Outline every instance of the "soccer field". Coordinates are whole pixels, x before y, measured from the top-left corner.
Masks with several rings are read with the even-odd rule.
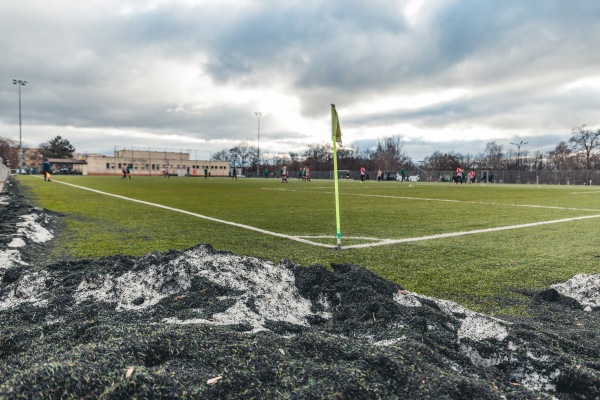
[[[215,249],[277,261],[285,258],[303,265],[339,263],[359,264],[411,291],[456,301],[474,309],[491,313],[521,313],[529,298],[522,293],[566,280],[576,273],[600,273],[600,253],[597,246],[600,230],[600,188],[583,186],[499,185],[407,182],[339,181],[342,251],[335,250],[336,240],[335,204],[333,181],[315,180],[306,183],[293,179],[285,185],[276,179],[256,179],[135,177],[129,181],[116,177],[56,176],[53,182],[47,183],[37,177],[23,176],[18,178],[37,205],[63,214],[65,228],[59,235],[51,259],[93,257],[117,254],[141,255],[154,251],[188,248],[200,243],[210,243]]]

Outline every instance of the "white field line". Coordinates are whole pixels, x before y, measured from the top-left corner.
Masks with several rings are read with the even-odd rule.
[[[520,204],[506,203],[484,202],[468,201],[445,199],[426,198],[405,196],[385,195],[380,195],[357,193],[347,193],[341,192],[340,195],[350,196],[365,197],[387,198],[392,199],[414,200],[421,201],[443,202],[458,203],[476,204],[497,206],[520,207],[532,208],[551,209],[573,211],[600,212],[600,209],[575,208],[569,207],[550,206],[536,205]],[[265,190],[272,190],[296,192],[305,192],[308,190],[296,189],[288,189],[280,188],[282,189],[262,188]],[[330,189],[329,191],[321,193],[333,193]]]
[[[258,228],[251,226],[224,220],[184,210],[145,201],[114,194],[69,183],[53,180],[54,182],[81,189],[96,193],[129,201],[155,207],[188,215],[204,219],[211,221],[228,225],[261,233],[268,235],[282,238],[322,247],[331,248],[335,248],[335,246],[320,243],[305,239],[304,237],[287,235]]]
[[[119,195],[68,183],[54,180],[54,182],[100,194],[121,199],[180,213],[216,222],[273,236],[321,247],[334,249],[338,246],[324,244],[306,239],[307,238],[328,238],[335,239],[335,236],[297,236],[287,235],[262,229],[247,225],[219,219],[188,211]],[[399,239],[384,239],[361,237],[352,238],[348,237],[345,239],[355,239],[376,241],[376,243],[372,243],[343,246],[343,249],[347,249],[364,248],[402,243],[445,238],[500,231],[514,229],[518,229],[543,225],[568,222],[585,219],[600,217],[600,215],[587,216],[570,218],[509,226],[468,231],[457,232],[419,237]],[[394,197],[392,196],[383,196],[386,197]],[[437,200],[435,199],[426,199],[429,200]]]
[[[456,232],[426,236],[412,238],[396,239],[381,239],[381,241],[377,243],[360,244],[356,245],[343,246],[344,249],[357,248],[363,248],[394,244],[412,242],[462,236],[476,234],[495,232],[506,230],[519,229],[551,224],[569,222],[573,221],[600,217],[600,215],[592,215],[590,216],[586,216],[539,222],[501,227],[482,229],[470,231]]]

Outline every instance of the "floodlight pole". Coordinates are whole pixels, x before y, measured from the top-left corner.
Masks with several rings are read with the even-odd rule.
[[[255,112],[256,117],[257,115],[258,123],[258,132],[257,151],[257,178],[261,177],[260,176],[260,120],[264,113],[260,112]]]
[[[509,143],[518,147],[517,160],[517,170],[520,166],[520,149],[521,145],[528,144],[528,142],[525,142],[521,140],[520,143],[515,143],[511,142]]]
[[[13,84],[18,85],[19,101],[19,174],[22,174],[23,166],[23,158],[22,137],[22,124],[21,101],[21,86],[25,86],[28,82],[26,81],[13,79]]]

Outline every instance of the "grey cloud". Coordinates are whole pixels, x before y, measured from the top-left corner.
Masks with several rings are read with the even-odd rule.
[[[598,75],[600,60],[600,26],[595,19],[600,15],[600,3],[589,0],[569,2],[554,0],[541,2],[456,0],[424,3],[415,26],[402,15],[403,2],[352,0],[341,5],[330,2],[264,2],[248,7],[223,6],[218,3],[160,3],[154,8],[136,9],[130,14],[118,12],[126,3],[90,3],[84,6],[68,1],[48,3],[24,0],[23,5],[5,4],[0,5],[0,50],[4,55],[0,71],[6,82],[0,86],[0,124],[15,126],[16,91],[11,78],[30,80],[23,93],[24,115],[28,124],[96,128],[118,128],[162,134],[172,132],[200,139],[244,140],[255,136],[252,101],[242,105],[211,104],[208,92],[202,109],[175,89],[179,76],[149,75],[153,65],[165,61],[184,64],[200,78],[210,77],[215,84],[262,89],[275,87],[299,98],[303,116],[326,119],[330,102],[342,110],[364,100],[391,94],[409,96],[413,93],[441,91],[450,88],[468,89],[468,97],[409,110],[403,109],[366,115],[347,116],[345,126],[373,128],[398,120],[423,128],[482,125],[501,132],[523,128],[539,135],[568,133],[572,126],[597,123],[600,89],[585,87],[561,93],[557,89],[582,77]],[[279,137],[302,137],[310,134],[290,129],[286,132],[265,131],[264,138],[276,144]]]

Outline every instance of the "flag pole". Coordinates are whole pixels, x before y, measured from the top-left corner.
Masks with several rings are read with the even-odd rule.
[[[338,141],[341,145],[341,131],[337,114],[334,104],[331,104],[332,126],[333,155],[334,175],[335,200],[336,220],[336,230],[337,246],[337,250],[341,250],[341,236],[339,204],[338,170],[337,169],[337,145]]]

